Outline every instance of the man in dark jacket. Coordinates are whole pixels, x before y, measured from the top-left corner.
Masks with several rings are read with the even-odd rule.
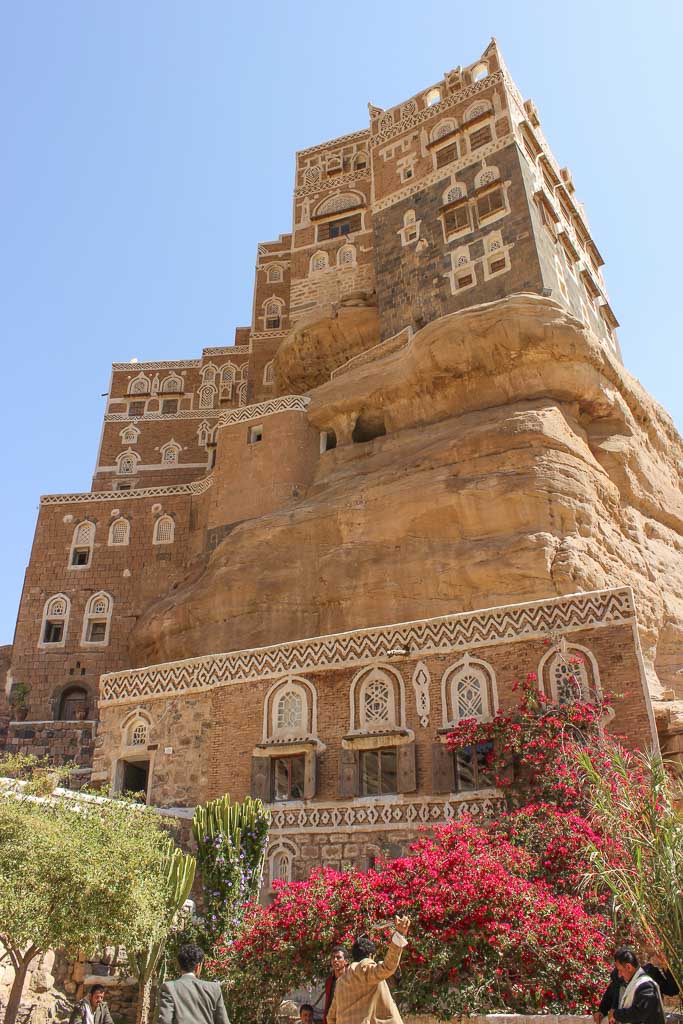
[[[185,945],[180,948],[178,955],[178,962],[183,973],[176,981],[166,982],[162,985],[159,994],[159,1005],[158,1024],[229,1024],[219,983],[199,980],[199,976],[204,955],[200,947],[193,945]]]
[[[601,1024],[602,1019],[607,1016],[611,1009],[617,1009],[619,1005],[619,997],[625,986],[616,967],[611,972],[609,984],[603,995],[597,1010],[593,1011],[594,1024]],[[675,980],[668,968],[661,968],[650,961],[643,965],[644,971],[657,985],[662,996],[676,996],[680,993]]]
[[[615,965],[620,980],[623,984],[618,996],[618,1006],[609,1010],[608,1014],[609,1024],[664,1024],[664,1014],[660,991],[655,981],[640,966],[637,958],[631,949],[622,946],[614,955]]]
[[[95,984],[90,989],[88,995],[76,1004],[71,1014],[69,1024],[113,1024],[113,1020],[106,1002],[104,1001],[105,989],[102,984]]]

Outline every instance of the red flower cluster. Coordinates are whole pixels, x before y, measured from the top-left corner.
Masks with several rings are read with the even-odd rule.
[[[548,882],[538,877],[538,858],[503,836],[502,830],[486,829],[465,820],[439,827],[416,843],[410,856],[394,860],[364,874],[319,870],[306,881],[280,887],[271,907],[253,907],[235,941],[218,947],[212,967],[216,975],[227,980],[230,1014],[237,1022],[269,1019],[284,993],[323,978],[328,969],[330,948],[335,942],[350,943],[354,935],[397,913],[409,914],[414,923],[398,1000],[406,1010],[427,1012],[445,1017],[471,1010],[532,1012],[588,1009],[606,976],[609,925],[603,917],[588,914],[578,899],[554,892]]]

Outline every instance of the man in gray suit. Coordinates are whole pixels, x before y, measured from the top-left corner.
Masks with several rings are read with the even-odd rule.
[[[183,974],[178,980],[163,983],[160,990],[158,1024],[229,1024],[221,989],[219,983],[199,980],[204,953],[198,945],[184,945],[179,950],[178,961]]]

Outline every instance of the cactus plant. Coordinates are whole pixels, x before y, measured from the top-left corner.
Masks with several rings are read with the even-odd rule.
[[[258,898],[267,847],[270,813],[260,800],[248,797],[240,803],[231,803],[230,796],[226,795],[196,808],[193,820],[193,832],[197,847],[197,859],[203,883],[206,914],[205,925],[208,935],[214,943],[220,936],[229,936],[241,919],[245,905]]]

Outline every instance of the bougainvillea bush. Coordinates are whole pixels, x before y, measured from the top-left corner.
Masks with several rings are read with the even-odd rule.
[[[404,967],[399,999],[402,1009],[447,1017],[458,1013],[503,1011],[532,1012],[586,1011],[604,982],[610,948],[608,920],[588,913],[577,898],[557,894],[547,882],[536,877],[537,859],[498,834],[463,819],[438,828],[415,844],[411,854],[363,874],[320,870],[305,881],[282,886],[269,908],[253,907],[235,941],[217,948],[213,971],[227,980],[229,1013],[237,1023],[271,1019],[284,993],[323,978],[329,968],[329,949],[336,941],[350,944],[354,935],[385,921],[384,938],[391,936],[388,923],[396,913],[408,914],[414,922],[410,944],[403,957]]]
[[[590,800],[577,760],[577,751],[589,749],[599,760],[608,705],[583,702],[554,706],[539,691],[534,674],[521,684],[516,705],[498,713],[491,722],[463,721],[447,738],[452,750],[486,743],[490,773],[504,794],[504,813],[486,825],[463,818],[424,834],[407,857],[387,862],[368,872],[319,870],[307,880],[280,886],[270,907],[251,907],[232,941],[217,944],[212,969],[227,985],[230,1015],[236,1024],[270,1021],[284,993],[322,981],[328,971],[330,947],[380,925],[378,940],[390,938],[390,921],[396,913],[408,914],[414,922],[397,998],[402,1009],[446,1017],[469,1012],[585,1013],[594,1006],[603,988],[615,939],[606,909],[607,886],[584,890],[580,884],[588,872],[590,856],[599,849],[607,860],[619,852],[616,839],[601,835],[586,818]]]

